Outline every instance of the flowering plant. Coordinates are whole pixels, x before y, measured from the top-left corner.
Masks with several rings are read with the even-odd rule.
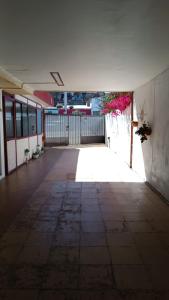
[[[131,97],[127,95],[128,96],[120,96],[110,95],[104,99],[103,103],[103,107],[102,114],[105,114],[112,113],[113,116],[117,116],[119,115],[130,105],[131,101]]]
[[[143,143],[146,139],[147,141],[147,136],[151,134],[152,132],[151,126],[150,126],[148,122],[147,125],[145,121],[140,128],[139,126],[139,129],[134,133],[140,136],[141,143]]]

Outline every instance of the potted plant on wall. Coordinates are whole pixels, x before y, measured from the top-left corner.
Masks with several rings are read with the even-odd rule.
[[[146,122],[144,122],[135,133],[136,134],[140,136],[141,143],[142,143],[149,138],[146,137],[150,135],[151,135],[152,131],[151,127],[148,122],[146,125]]]
[[[32,157],[34,159],[40,158],[39,157],[39,152],[37,150],[33,152]]]
[[[26,159],[26,163],[28,163],[30,150],[27,148],[24,150],[25,157]]]

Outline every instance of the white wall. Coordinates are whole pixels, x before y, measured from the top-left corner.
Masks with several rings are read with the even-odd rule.
[[[135,90],[134,97],[136,105],[136,109],[138,118],[149,122],[152,126],[152,134],[149,139],[142,144],[142,150],[144,161],[146,177],[146,180],[155,188],[165,197],[169,200],[169,69],[168,69],[154,79],[143,86]],[[140,159],[140,155],[137,151],[138,147],[140,144],[139,138],[135,137],[134,142],[134,152],[133,167],[139,174],[140,170],[136,161]]]
[[[10,172],[16,168],[16,151],[15,140],[11,140],[7,142],[7,149],[8,165],[8,172]]]
[[[4,155],[4,137],[3,124],[3,120],[2,103],[2,92],[0,89],[0,179],[2,179],[5,175],[5,169],[4,160],[5,162]]]
[[[34,137],[30,137],[29,140],[29,146],[30,154],[32,157],[33,152],[36,151],[36,147],[38,143],[37,136],[32,136]]]
[[[114,152],[118,154],[124,162],[125,161],[129,166],[130,162],[130,143],[131,123],[131,107],[129,106],[123,113],[122,115],[115,117],[114,118],[111,114],[107,114],[105,117],[106,122],[106,142],[107,146],[111,148]],[[109,137],[110,139],[107,138]]]
[[[42,142],[42,134],[41,134],[39,135],[38,136],[38,143],[42,148],[43,143]]]
[[[29,148],[29,143],[28,138],[24,138],[26,139],[22,139],[16,140],[17,157],[17,166],[19,166],[24,163],[26,159],[25,154],[25,149]]]

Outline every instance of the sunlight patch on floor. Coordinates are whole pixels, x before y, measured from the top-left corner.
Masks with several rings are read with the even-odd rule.
[[[84,182],[144,182],[144,179],[140,178],[137,174],[130,169],[127,164],[121,162],[117,155],[113,153],[110,149],[104,146],[94,146],[92,147],[79,147],[78,149],[80,150],[78,160],[76,174],[76,181]]]

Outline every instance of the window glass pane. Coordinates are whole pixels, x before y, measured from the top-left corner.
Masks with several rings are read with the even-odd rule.
[[[23,137],[24,137],[28,136],[28,108],[27,104],[22,104],[22,121]]]
[[[16,102],[16,135],[17,137],[21,137],[22,135],[21,120],[21,104]]]
[[[33,107],[28,107],[29,121],[29,135],[31,136],[36,134],[37,133],[36,126],[36,109]]]
[[[42,133],[42,112],[39,108],[37,111],[37,133],[40,134]]]
[[[13,119],[14,117],[13,102],[9,100],[5,100],[5,113],[6,129],[6,136],[7,138],[11,138],[14,137],[14,119]]]

